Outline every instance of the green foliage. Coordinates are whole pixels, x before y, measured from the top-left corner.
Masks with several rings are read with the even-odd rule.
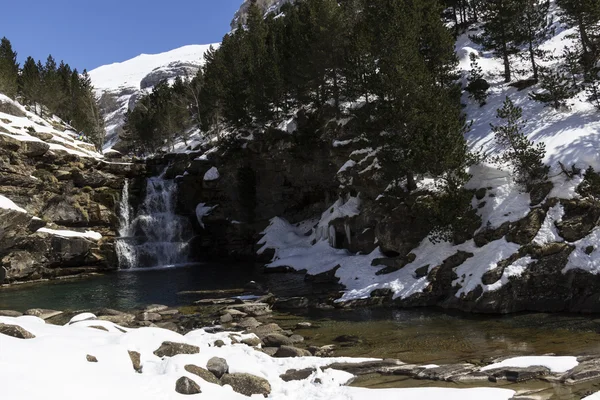
[[[511,165],[514,171],[516,182],[522,185],[528,190],[533,186],[542,182],[546,181],[549,169],[542,161],[545,155],[545,145],[542,143],[535,144],[527,138],[523,132],[523,128],[526,122],[522,120],[522,109],[514,104],[510,98],[506,97],[503,107],[497,110],[497,118],[505,120],[504,125],[491,125],[492,130],[495,134],[495,138],[498,144],[505,149],[504,153],[500,156],[496,157],[495,161],[499,163],[507,163]]]
[[[600,56],[600,3],[596,0],[557,0],[557,4],[561,10],[561,21],[572,27],[576,27],[579,33],[579,37],[582,50],[582,65],[586,71],[594,67],[598,61]]]
[[[0,41],[0,92],[12,98],[13,98],[17,95],[18,83],[17,85],[18,75],[17,53],[12,48],[10,41],[5,36]]]
[[[550,0],[524,0],[521,2],[521,9],[519,21],[516,32],[516,43],[526,45],[528,56],[530,60],[534,79],[538,80],[538,68],[537,59],[544,56],[544,52],[539,49],[540,44],[551,37],[555,31],[552,26],[553,22],[549,12],[550,6]]]
[[[470,54],[471,65],[471,69],[468,78],[469,83],[466,89],[470,97],[479,103],[481,107],[485,105],[487,101],[488,94],[488,90],[490,86],[488,82],[484,78],[483,72],[477,61],[477,55],[473,53]]]
[[[540,87],[543,92],[531,92],[530,97],[534,100],[550,105],[558,110],[567,106],[567,100],[573,97],[576,93],[576,92],[572,85],[572,81],[561,71],[553,68],[540,68]]]
[[[600,175],[591,166],[585,171],[584,179],[577,189],[577,192],[581,195],[585,197],[589,197],[600,198]]]

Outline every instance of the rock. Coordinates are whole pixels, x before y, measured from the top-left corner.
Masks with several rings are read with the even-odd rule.
[[[159,357],[173,357],[180,354],[197,354],[200,352],[200,348],[196,346],[187,344],[165,341],[161,345],[158,349],[154,351],[154,354]]]
[[[284,374],[280,375],[281,379],[286,382],[303,380],[306,379],[313,374],[317,370],[314,368],[308,368],[299,370],[293,369],[287,370]]]
[[[340,265],[336,265],[332,270],[321,273],[320,274],[312,275],[307,274],[305,277],[305,280],[315,283],[338,283],[339,279],[336,275],[337,270],[342,267]]]
[[[223,323],[229,323],[233,322],[233,316],[230,314],[228,313],[221,316],[220,317],[220,322]]]
[[[194,302],[194,304],[201,305],[221,305],[234,304],[237,302],[233,299],[228,299],[202,299]]]
[[[161,311],[165,311],[169,309],[169,307],[164,305],[154,304],[153,304],[145,307],[144,311],[150,313],[160,313]]]
[[[141,357],[140,353],[136,351],[128,351],[132,364],[133,368],[136,372],[140,373],[142,372]]]
[[[279,349],[280,348],[274,347],[263,347],[259,350],[266,354],[272,357],[276,354]]]
[[[35,316],[45,320],[63,313],[62,311],[51,310],[45,309],[29,309],[23,314],[28,315]]]
[[[466,364],[456,364],[446,365],[434,368],[427,368],[417,373],[416,377],[419,379],[424,379],[440,381],[457,381],[460,377],[471,373],[477,369],[475,365],[464,363]]]
[[[225,346],[225,344],[223,340],[217,340],[214,342],[214,346],[220,348],[224,346]]]
[[[17,325],[12,325],[0,323],[0,334],[9,336],[20,339],[32,339],[36,337],[33,334],[21,327]]]
[[[230,374],[224,375],[221,381],[223,384],[230,385],[235,392],[242,394],[246,396],[251,396],[255,394],[261,394],[266,397],[270,394],[271,390],[270,383],[265,379],[253,375],[242,373],[236,373],[234,374]]]
[[[490,378],[490,380],[495,381],[499,379],[505,379],[511,382],[521,382],[539,378],[550,374],[550,370],[546,367],[540,366],[533,366],[524,368],[512,367],[507,367],[484,371]]]
[[[222,316],[228,315],[231,316],[232,320],[234,319],[237,320],[247,317],[248,314],[239,310],[235,309],[225,309],[221,311]]]
[[[281,332],[282,328],[278,325],[274,323],[269,323],[271,324],[265,324],[255,328],[251,329],[248,330],[249,333],[253,333],[255,334],[260,338],[261,338],[272,333]]]
[[[87,355],[86,358],[86,359],[88,362],[97,363],[98,361],[96,357],[91,355]]]
[[[579,365],[564,374],[561,378],[561,382],[565,383],[569,385],[573,385],[600,378],[600,359],[592,359],[590,360],[581,361]]]
[[[156,323],[156,326],[160,328],[169,330],[175,332],[179,332],[179,328],[176,323],[169,321],[165,322],[160,322]]]
[[[106,327],[97,325],[99,326],[93,325],[95,326],[88,326],[88,328],[90,328],[104,331],[109,332],[109,331]]]
[[[160,311],[157,313],[160,314],[162,316],[171,316],[176,315],[180,313],[179,310],[175,309],[170,309],[166,310]]]
[[[148,321],[153,322],[162,320],[162,316],[160,314],[153,312],[144,312],[142,313],[137,315],[137,320],[142,321]]]
[[[321,347],[315,346],[309,346],[308,349],[310,353],[314,356],[321,357],[331,357],[333,354],[335,347],[334,345],[326,345]]]
[[[262,342],[264,343],[265,347],[280,347],[284,345],[285,345],[289,346],[293,344],[293,341],[289,338],[281,334],[276,333],[272,333],[262,338]]]
[[[211,383],[217,384],[221,384],[219,380],[220,379],[217,379],[215,375],[206,369],[191,364],[189,365],[185,365],[184,369],[188,372],[198,376],[204,380]]]
[[[283,299],[279,299],[274,303],[273,308],[279,310],[303,309],[307,308],[309,305],[309,300],[304,297],[293,297],[291,298]]]
[[[17,311],[9,310],[0,310],[0,317],[18,317],[23,315],[23,313]]]
[[[98,317],[99,320],[103,320],[107,321],[112,322],[118,325],[125,325],[125,326],[134,322],[135,320],[135,316],[131,314],[125,314],[123,313],[119,315],[103,315]]]
[[[207,370],[211,372],[216,378],[220,379],[229,372],[229,367],[226,360],[222,358],[217,357],[213,357],[207,361]]]
[[[229,306],[228,309],[240,311],[250,316],[254,317],[266,315],[272,312],[269,305],[265,303],[244,303],[246,304],[233,305]]]
[[[296,334],[294,334],[290,336],[289,335],[289,339],[293,344],[300,343],[304,341],[304,337],[300,335]]]
[[[308,322],[301,322],[296,324],[296,329],[307,329],[312,327],[312,323]]]
[[[273,356],[274,357],[282,358],[297,357],[308,357],[313,355],[307,350],[296,348],[297,347],[282,345]]]
[[[384,370],[390,367],[398,366],[404,364],[398,360],[389,359],[387,360],[369,361],[358,363],[334,363],[329,365],[323,368],[330,368],[345,371],[357,376],[362,375],[366,375],[374,373],[378,373],[378,371]]]
[[[250,338],[244,339],[240,342],[243,344],[245,344],[251,347],[255,347],[261,344],[263,342],[257,337],[254,337]]]
[[[238,322],[238,326],[242,328],[249,329],[255,328],[262,325],[262,324],[253,317],[247,317]]]
[[[177,380],[175,389],[177,393],[185,395],[193,395],[201,393],[201,389],[199,385],[188,377],[182,377]]]
[[[334,342],[343,343],[362,343],[362,341],[358,336],[352,335],[341,335],[333,339]]]

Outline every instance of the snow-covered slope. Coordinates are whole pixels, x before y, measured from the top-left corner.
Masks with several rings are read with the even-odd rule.
[[[89,72],[90,77],[99,97],[106,124],[106,141],[105,149],[111,148],[118,140],[118,135],[123,123],[123,118],[127,110],[134,106],[141,93],[151,90],[154,85],[165,79],[172,79],[178,76],[194,76],[204,61],[204,55],[211,45],[189,45],[159,54],[142,54],[129,60],[99,67]],[[216,48],[219,44],[212,44]]]
[[[283,4],[291,2],[293,0],[257,0],[256,4],[266,13],[277,12]],[[246,20],[249,7],[251,3],[249,0],[244,0],[243,4],[241,5],[239,10],[235,14],[233,19],[231,23],[231,28],[236,29],[239,23],[244,24]]]

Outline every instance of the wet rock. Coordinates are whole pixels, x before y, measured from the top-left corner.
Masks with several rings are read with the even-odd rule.
[[[550,370],[546,367],[540,366],[525,367],[527,368],[509,367],[501,368],[485,371],[483,371],[489,375],[491,381],[495,381],[501,379],[505,379],[511,382],[521,382],[539,378],[550,374]]]
[[[317,346],[310,346],[309,345],[308,350],[313,356],[320,357],[332,357],[335,349],[335,345],[326,345],[321,347]]]
[[[164,317],[167,316],[172,316],[176,315],[180,313],[179,310],[175,309],[169,309],[161,311],[160,311],[157,313]]]
[[[86,355],[86,359],[88,362],[97,363],[98,361],[96,357],[91,355]]]
[[[142,372],[141,357],[140,353],[136,351],[128,351],[129,356],[131,360],[133,368],[136,372],[140,373]]]
[[[301,322],[296,324],[296,329],[307,329],[312,327],[313,326],[312,323],[308,322]]]
[[[278,325],[274,323],[269,323],[271,324],[265,324],[255,328],[251,329],[248,330],[249,333],[253,333],[255,334],[260,338],[261,338],[268,335],[272,333],[277,333],[282,331],[282,328]]]
[[[435,380],[436,381],[440,380],[443,381],[456,381],[460,377],[468,374],[476,370],[478,368],[472,364],[468,364],[458,364],[446,365],[438,367],[432,368],[426,368],[419,372],[416,376],[419,379]]]
[[[580,364],[574,368],[566,372],[560,379],[561,382],[571,385],[573,385],[600,378],[600,359],[592,359],[590,360],[580,361]]]
[[[270,314],[272,311],[269,305],[265,303],[246,303],[244,304],[236,305],[232,305],[227,308],[230,310],[236,310],[246,314],[249,316],[255,317]]]
[[[280,348],[274,347],[263,347],[259,350],[266,354],[272,357],[276,354],[279,349]]]
[[[169,321],[165,322],[160,322],[156,323],[156,326],[160,328],[169,330],[175,332],[179,332],[179,328],[176,323]]]
[[[339,279],[336,275],[337,270],[342,266],[338,265],[329,271],[314,275],[306,275],[305,280],[315,283],[338,283]]]
[[[175,388],[176,392],[184,395],[193,395],[201,393],[201,389],[199,385],[188,377],[182,377],[177,380]]]
[[[201,305],[222,305],[235,304],[236,300],[228,298],[224,299],[202,299],[194,302],[194,304]]]
[[[156,356],[161,357],[173,357],[180,354],[198,354],[200,351],[199,347],[192,345],[181,343],[166,341],[161,344],[161,345],[158,349],[153,352]]]
[[[304,337],[300,335],[296,334],[292,334],[294,335],[289,336],[289,340],[294,344],[300,343],[304,341]]]
[[[0,317],[18,317],[23,315],[23,313],[17,311],[9,310],[0,310]]]
[[[23,314],[28,315],[35,316],[45,320],[63,313],[62,311],[44,309],[40,309],[38,308],[36,309],[30,309],[28,310]]]
[[[239,310],[235,309],[223,309],[225,310],[221,310],[221,316],[224,316],[229,315],[232,319],[233,320],[237,320],[242,319],[248,316],[248,314]]]
[[[216,378],[221,379],[223,375],[229,373],[229,367],[227,362],[225,359],[217,357],[213,357],[207,361],[207,370],[211,372]]]
[[[219,319],[221,323],[226,324],[224,323],[229,323],[233,322],[233,317],[231,314],[227,313],[222,315],[221,315]]]
[[[160,314],[153,312],[143,312],[143,313],[137,315],[137,320],[142,321],[147,321],[154,322],[162,320],[162,316]]]
[[[224,346],[225,346],[225,342],[222,340],[217,340],[214,342],[214,346],[220,348]]]
[[[307,368],[299,370],[293,369],[287,370],[284,374],[280,375],[281,379],[286,382],[304,380],[311,376],[316,370],[315,368]]]
[[[294,298],[279,299],[274,303],[273,308],[279,310],[283,310],[304,309],[309,306],[309,300],[305,297],[292,297]]]
[[[199,367],[195,365],[189,364],[190,365],[185,365],[185,370],[190,373],[198,376],[204,380],[211,383],[217,384],[221,385],[220,384],[219,378],[218,380],[215,375],[206,369]]]
[[[334,363],[322,368],[330,368],[345,371],[357,376],[361,375],[365,375],[379,372],[387,368],[392,367],[403,365],[403,363],[398,360],[392,359],[387,360],[369,361],[358,363]]]
[[[165,311],[169,309],[169,307],[165,305],[153,304],[145,307],[144,311],[150,313],[158,313],[162,311]]]
[[[0,323],[0,334],[9,336],[20,339],[32,339],[36,337],[33,334],[21,327],[17,325],[13,325]]]
[[[247,317],[238,322],[238,326],[242,328],[249,329],[255,328],[262,325],[262,324],[253,317]]]
[[[265,347],[280,347],[284,345],[288,345],[288,346],[293,344],[293,341],[289,338],[281,334],[276,333],[272,333],[262,338],[262,342],[264,343]]]
[[[107,321],[112,322],[118,325],[122,325],[126,326],[134,322],[135,320],[135,316],[131,314],[123,314],[123,313],[119,315],[103,315],[98,317],[99,320],[103,320]]]
[[[242,394],[246,396],[251,396],[257,394],[261,394],[266,397],[271,393],[271,387],[269,382],[265,379],[250,374],[240,373],[233,374],[227,374],[222,377],[221,382],[231,386],[235,392]]]
[[[273,356],[279,358],[302,357],[308,357],[313,355],[307,350],[298,348],[292,346],[282,345]]]
[[[245,344],[251,347],[255,347],[261,344],[262,342],[259,338],[255,337],[251,337],[253,338],[247,338],[242,340],[241,343],[244,344]]]

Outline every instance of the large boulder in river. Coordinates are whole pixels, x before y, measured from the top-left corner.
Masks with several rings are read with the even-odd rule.
[[[261,394],[266,398],[271,392],[271,387],[268,380],[250,374],[242,373],[226,374],[221,378],[221,382],[226,385],[230,385],[235,392],[242,394],[246,396],[251,396],[255,394]]]

